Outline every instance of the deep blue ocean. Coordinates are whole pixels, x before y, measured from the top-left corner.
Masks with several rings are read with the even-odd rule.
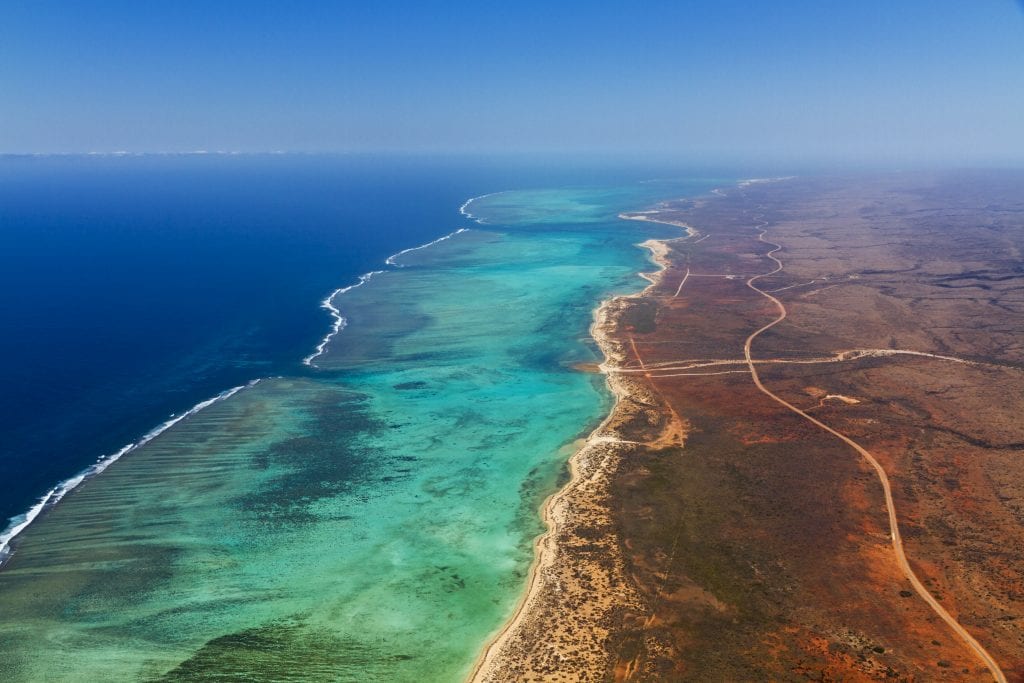
[[[631,182],[674,172],[669,168],[519,159],[468,159],[384,156],[220,155],[0,157],[0,435],[0,529],[57,483],[136,439],[165,420],[226,389],[259,377],[308,372],[301,362],[330,328],[331,317],[318,305],[325,295],[381,264],[390,255],[470,224],[457,209],[469,197],[505,189]]]

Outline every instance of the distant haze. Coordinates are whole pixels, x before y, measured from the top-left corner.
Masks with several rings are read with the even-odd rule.
[[[902,0],[747,2],[736,1],[463,3],[448,1],[357,3],[271,2],[79,3],[44,1],[6,3],[0,27],[0,153],[226,150],[237,151],[592,152],[657,152],[702,161],[1014,164],[1024,161],[1024,16],[1013,0]]]

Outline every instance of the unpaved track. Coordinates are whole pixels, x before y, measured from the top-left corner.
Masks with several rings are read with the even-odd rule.
[[[1007,683],[1007,679],[995,660],[985,649],[934,597],[921,582],[910,565],[903,546],[889,479],[883,467],[867,450],[853,440],[778,396],[765,387],[758,374],[751,352],[752,343],[759,335],[785,320],[788,312],[782,302],[771,294],[757,287],[755,281],[773,275],[783,270],[783,263],[775,255],[782,246],[764,239],[767,223],[761,223],[758,227],[760,231],[759,240],[773,247],[766,256],[776,263],[775,270],[751,277],[745,282],[748,287],[772,301],[779,310],[779,316],[754,332],[746,340],[744,346],[744,357],[753,380],[758,389],[776,402],[840,439],[859,453],[874,469],[882,485],[888,515],[892,545],[900,568],[917,593],[950,628],[954,631],[985,665],[998,683]]]
[[[684,276],[680,282],[678,287],[674,295],[674,299],[675,298],[679,297],[682,289],[690,275],[690,270],[688,267]]]
[[[834,363],[901,356],[914,356],[977,366],[990,365],[979,361],[968,360],[950,356],[940,355],[912,350],[892,349],[854,349],[837,353],[829,357],[802,359],[757,359],[752,362],[761,365],[777,364],[800,365]],[[731,365],[747,365],[746,359],[729,360],[693,359],[681,361],[666,361],[649,364],[642,368],[616,367],[606,367],[607,371],[622,374],[656,372],[660,373],[681,370],[688,370],[704,367]],[[686,376],[658,374],[653,377]]]

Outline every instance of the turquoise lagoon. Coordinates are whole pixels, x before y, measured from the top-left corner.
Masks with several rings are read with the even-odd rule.
[[[636,291],[645,284],[635,273],[651,267],[636,242],[680,234],[676,228],[618,220],[617,212],[644,207],[661,198],[702,193],[714,181],[676,180],[614,188],[517,191],[485,196],[465,206],[471,230],[400,256],[373,277],[331,300],[346,322],[302,375],[267,378],[186,418],[82,485],[26,530],[0,576],[0,679],[7,681],[75,680],[456,680],[465,677],[483,644],[510,614],[524,587],[535,536],[542,530],[537,507],[558,486],[575,443],[607,412],[611,399],[600,376],[575,372],[572,364],[598,357],[587,330],[596,304],[612,293]]]

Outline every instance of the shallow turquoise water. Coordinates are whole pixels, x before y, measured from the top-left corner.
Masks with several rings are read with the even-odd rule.
[[[616,212],[643,207],[657,199],[707,191],[712,181],[678,181],[621,188],[506,192],[478,200],[467,209],[482,222],[476,229],[399,258],[398,265],[334,300],[348,321],[307,377],[269,378],[185,420],[89,481],[24,533],[16,554],[0,574],[0,680],[455,680],[465,675],[486,638],[507,618],[524,586],[533,537],[541,531],[537,507],[556,486],[574,444],[607,411],[610,400],[599,377],[573,371],[571,364],[597,358],[587,332],[594,306],[611,292],[635,291],[644,285],[635,272],[650,267],[634,244],[654,235],[675,236],[678,230],[617,220]]]

